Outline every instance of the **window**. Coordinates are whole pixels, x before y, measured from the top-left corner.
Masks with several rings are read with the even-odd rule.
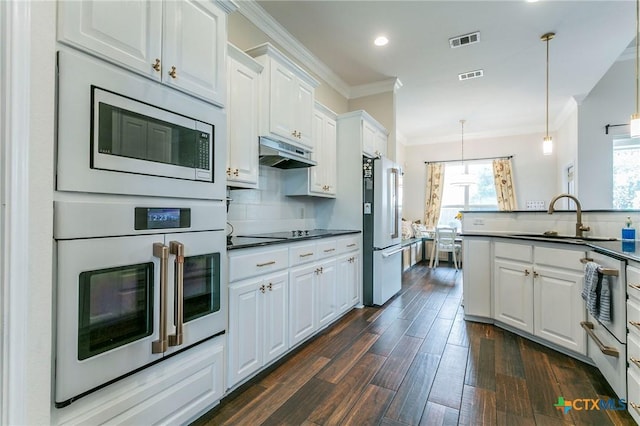
[[[640,169],[637,164],[640,164],[640,139],[625,138],[613,140],[613,209],[640,209]]]
[[[498,210],[494,181],[492,162],[491,159],[462,164],[455,162],[445,164],[443,196],[438,226],[453,226],[460,230],[460,221],[455,219],[456,214],[462,210]],[[465,171],[476,178],[477,184],[468,186],[457,186],[451,185],[451,181],[454,176],[459,175]]]

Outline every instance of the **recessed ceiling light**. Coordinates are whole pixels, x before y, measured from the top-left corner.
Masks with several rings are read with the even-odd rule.
[[[374,40],[374,44],[377,46],[385,46],[390,41],[384,36],[379,36]]]
[[[540,0],[525,0],[530,3],[538,2]]]

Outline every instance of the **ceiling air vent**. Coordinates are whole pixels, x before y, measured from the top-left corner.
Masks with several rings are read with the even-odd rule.
[[[455,37],[449,39],[450,47],[455,48],[467,45],[476,43],[480,41],[480,33],[478,32],[471,33]]]
[[[462,73],[458,75],[460,81],[481,77],[483,77],[484,74],[482,69],[481,69],[479,70],[478,70]]]

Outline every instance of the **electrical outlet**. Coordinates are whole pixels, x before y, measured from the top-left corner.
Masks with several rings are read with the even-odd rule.
[[[480,226],[484,226],[485,223],[484,220],[485,219],[477,218],[473,220],[473,225]]]
[[[526,200],[526,209],[529,210],[544,210],[546,209],[545,205],[545,201]]]

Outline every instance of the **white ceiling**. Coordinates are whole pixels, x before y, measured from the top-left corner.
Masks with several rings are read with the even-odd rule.
[[[549,100],[550,132],[554,131],[572,97],[579,101],[586,95],[634,39],[636,3],[632,0],[582,1],[541,0],[533,4],[524,0],[498,1],[328,1],[301,0],[291,1],[266,0],[257,3],[350,87],[367,85],[395,78],[401,80],[402,86],[397,92],[397,129],[409,145],[460,140],[460,119],[465,119],[465,139],[545,132],[546,45],[539,36],[552,30],[557,36],[549,42],[550,55]],[[454,49],[449,48],[448,38],[480,30],[480,43]],[[484,77],[460,82],[457,74],[478,69],[484,69]],[[372,40],[381,33],[391,40],[385,48],[374,47]],[[631,49],[632,54],[627,56],[634,60],[636,49]]]

